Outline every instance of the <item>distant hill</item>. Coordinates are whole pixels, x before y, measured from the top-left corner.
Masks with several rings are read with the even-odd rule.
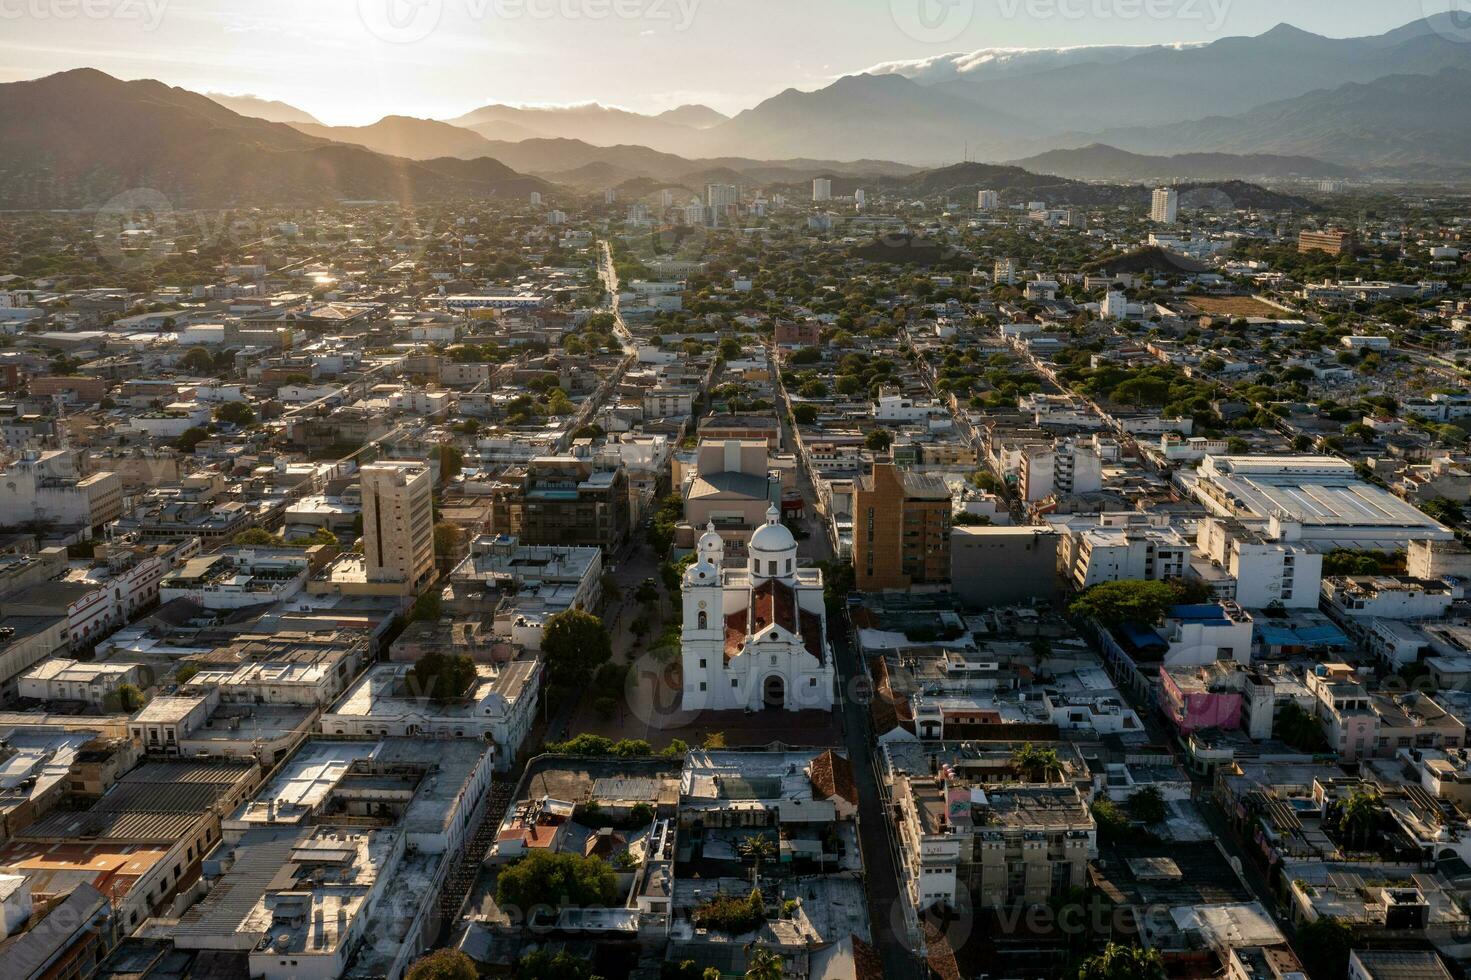
[[[295,128],[306,134],[333,141],[362,146],[378,153],[418,160],[446,157],[471,158],[491,155],[491,142],[477,133],[435,120],[398,116],[388,116],[369,126],[357,127],[333,127],[318,125],[293,124]]]
[[[974,163],[964,163],[882,180],[879,185],[883,190],[922,197],[943,195],[972,206],[978,190],[997,190],[1005,204],[1045,203],[1049,206],[1141,206],[1148,203],[1153,188],[1141,185],[1099,184],[1034,173],[1017,166]],[[1310,204],[1304,199],[1271,191],[1253,184],[1237,181],[1185,183],[1179,186],[1183,206],[1206,207],[1220,206],[1269,210],[1305,209]],[[840,184],[835,180],[834,192],[839,193]]]
[[[919,163],[961,158],[969,147],[976,156],[1004,156],[1011,140],[1040,133],[1038,125],[998,108],[984,109],[969,100],[924,87],[900,75],[858,75],[845,77],[815,93],[789,89],[717,126],[697,133],[691,143],[701,155],[739,154],[769,157],[799,156],[851,158],[875,157]]]
[[[1150,246],[1120,255],[1108,257],[1086,266],[1084,271],[1090,273],[1127,274],[1133,275],[1154,274],[1194,274],[1210,271],[1210,267],[1185,256],[1157,246]]]
[[[984,108],[1045,120],[1053,130],[1109,133],[1108,143],[1117,144],[1111,133],[1120,128],[1159,125],[1242,113],[1262,105],[1352,83],[1364,83],[1393,74],[1434,74],[1444,67],[1471,67],[1471,54],[1455,24],[1442,15],[1375,37],[1327,38],[1284,24],[1257,37],[1226,37],[1201,47],[1144,49],[1135,57],[1109,63],[1076,64],[1020,77],[957,78],[934,85],[938,94],[967,99]]]
[[[705,129],[727,121],[729,117],[707,106],[696,104],[687,104],[658,114],[655,118],[666,122],[697,129]]]
[[[1312,93],[1262,106],[1237,116],[1209,118],[1165,127],[1118,131],[1115,135],[1118,144],[1139,152],[1172,152],[1186,147],[1196,151],[1298,154],[1347,165],[1369,168],[1463,167],[1471,153],[1471,68],[1455,68],[1432,74],[1404,74]]]
[[[1352,168],[1307,157],[1266,154],[1190,153],[1167,156],[1154,156],[1133,153],[1104,144],[1093,144],[1077,149],[1055,150],[1012,162],[1017,166],[1033,172],[1083,180],[1109,180],[1132,181],[1295,177],[1317,179],[1350,177],[1358,173]]]
[[[149,80],[124,82],[95,70],[81,69],[34,80],[0,85],[0,131],[27,134],[24,140],[12,141],[0,162],[0,208],[70,208],[99,206],[124,191],[146,188],[160,193],[176,207],[221,207],[237,205],[323,204],[341,200],[419,201],[520,194],[554,189],[548,182],[520,174],[495,160],[415,162],[309,136],[291,127],[239,115],[204,96]]]
[[[310,114],[284,102],[262,99],[252,95],[231,96],[218,93],[206,93],[207,97],[218,104],[240,115],[278,123],[295,124],[320,125],[319,121]]]
[[[527,134],[548,138],[576,139],[600,146],[635,144],[673,152],[682,152],[701,130],[681,123],[594,104],[568,107],[520,107],[492,104],[446,121],[453,125],[472,130],[488,139],[517,141],[528,138]]]

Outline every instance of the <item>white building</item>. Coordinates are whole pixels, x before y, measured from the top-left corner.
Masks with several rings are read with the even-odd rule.
[[[81,662],[64,658],[43,660],[20,677],[17,690],[21,697],[42,700],[64,700],[81,701],[99,707],[123,685],[128,684],[141,688],[145,686],[141,665],[129,663],[107,663]]]
[[[998,191],[993,190],[980,190],[977,194],[977,210],[988,211],[996,210],[1000,204]]]
[[[832,183],[831,179],[825,178],[814,178],[812,185],[812,200],[815,202],[826,202],[832,200]]]
[[[682,634],[683,710],[832,709],[834,698],[834,660],[827,642],[822,573],[817,569],[797,567],[797,544],[774,505],[768,511],[768,522],[749,539],[747,567],[724,569],[724,541],[711,527],[698,541],[696,563],[686,570],[683,581],[684,624]]]
[[[1302,527],[1292,522],[1281,522],[1276,525],[1282,537],[1276,540],[1267,531],[1251,529],[1236,521],[1217,518],[1208,518],[1200,522],[1197,532],[1197,547],[1206,560],[1232,577],[1235,584],[1234,600],[1245,608],[1262,608],[1278,603],[1287,608],[1315,609],[1318,605],[1323,556],[1297,543]]]
[[[379,665],[364,673],[320,720],[323,734],[355,736],[384,735],[426,738],[471,738],[492,741],[496,747],[495,768],[505,770],[512,765],[534,719],[542,670],[541,660],[526,660],[476,665],[477,678],[462,698],[443,701],[433,698],[433,692],[415,690],[411,664],[395,663]]]
[[[110,473],[82,474],[78,452],[65,450],[45,451],[25,450],[0,476],[0,525],[15,525],[39,522],[96,528],[122,516],[122,481],[117,475]]]
[[[1151,221],[1158,224],[1174,225],[1178,222],[1179,194],[1174,188],[1162,187],[1153,191],[1151,207]]]
[[[1102,463],[1098,454],[1091,446],[1075,441],[1065,441],[1050,449],[1028,450],[1023,455],[1020,470],[1020,487],[1024,501],[1034,503],[1053,497],[1096,492],[1102,488]]]

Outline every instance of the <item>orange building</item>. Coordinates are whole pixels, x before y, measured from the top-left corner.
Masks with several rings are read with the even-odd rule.
[[[917,585],[944,585],[950,582],[951,497],[945,484],[937,477],[900,470],[892,463],[875,463],[872,474],[855,482],[853,555],[857,589],[862,591],[903,590]]]

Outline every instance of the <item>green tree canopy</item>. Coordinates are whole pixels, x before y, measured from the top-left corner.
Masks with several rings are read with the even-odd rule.
[[[555,853],[534,851],[525,857],[503,869],[497,880],[496,902],[501,908],[517,908],[523,916],[536,906],[610,906],[618,899],[615,875],[611,867],[599,857],[585,857],[571,852]]]
[[[428,698],[437,702],[446,702],[462,698],[474,683],[477,675],[474,662],[469,656],[446,654],[435,651],[426,654],[415,663],[406,676],[406,684],[411,695]]]
[[[1075,980],[1165,980],[1167,975],[1159,951],[1152,949],[1146,950],[1139,946],[1110,942],[1101,952],[1085,960],[1074,974]]]
[[[549,680],[554,684],[569,687],[585,687],[591,680],[595,671],[611,658],[611,641],[607,630],[601,619],[582,610],[571,609],[552,617],[545,626],[542,639],[542,648],[546,658]]]
[[[411,964],[405,974],[405,980],[478,980],[478,972],[474,960],[459,950],[446,948],[436,950],[425,955]]]
[[[1157,623],[1169,607],[1181,601],[1182,596],[1173,583],[1161,581],[1125,580],[1097,584],[1084,591],[1069,607],[1069,612],[1076,617],[1092,618],[1110,627],[1129,620],[1151,626]]]

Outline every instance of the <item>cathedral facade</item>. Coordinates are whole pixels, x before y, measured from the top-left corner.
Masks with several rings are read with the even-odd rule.
[[[827,638],[822,573],[818,569],[797,567],[797,543],[773,506],[767,513],[767,523],[754,531],[748,546],[748,557],[740,567],[724,568],[724,543],[712,525],[697,542],[695,563],[686,570],[682,581],[683,620],[682,637],[682,707],[686,710],[833,710],[836,672]]]

